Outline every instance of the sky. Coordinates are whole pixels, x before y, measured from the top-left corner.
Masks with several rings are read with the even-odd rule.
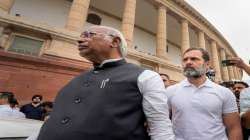
[[[249,9],[250,1],[248,0],[195,0],[184,0],[187,2],[194,8],[210,22],[224,37],[231,45],[234,49],[238,55],[240,57],[247,63],[249,62],[250,58],[250,41],[250,27],[250,7]],[[244,73],[243,80],[250,80],[250,77],[245,74]]]

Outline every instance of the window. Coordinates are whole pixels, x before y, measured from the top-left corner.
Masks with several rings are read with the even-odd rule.
[[[102,21],[101,17],[95,14],[91,13],[89,14],[88,14],[87,18],[87,22],[91,23],[95,25],[101,25],[101,21]]]
[[[10,51],[23,54],[27,55],[38,56],[43,45],[43,41],[33,39],[21,36],[14,36],[14,39],[11,45],[8,49],[8,51]]]

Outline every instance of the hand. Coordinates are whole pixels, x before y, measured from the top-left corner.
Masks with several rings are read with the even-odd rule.
[[[247,112],[242,115],[242,124],[244,128],[248,128],[249,130],[250,126],[250,110],[247,111]]]
[[[244,68],[246,65],[242,59],[238,57],[233,57],[235,58],[231,58],[230,61],[230,62],[234,64],[234,66],[237,66],[239,68],[244,69]]]

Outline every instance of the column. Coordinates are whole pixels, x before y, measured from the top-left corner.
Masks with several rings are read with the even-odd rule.
[[[167,10],[165,6],[161,5],[160,7],[159,5],[158,12],[158,17],[157,34],[157,43],[156,54],[158,57],[165,58],[167,55],[166,51],[167,43]]]
[[[235,79],[234,75],[233,66],[228,66],[228,68],[230,80],[234,80]],[[231,57],[232,56],[228,56],[227,59],[230,59]]]
[[[0,37],[3,35],[4,27],[0,25]]]
[[[218,51],[217,46],[215,41],[212,41],[211,46],[212,56],[213,68],[214,68],[216,73],[215,80],[217,82],[221,81],[222,80],[221,77],[220,65],[219,62],[220,62],[218,56]]]
[[[124,36],[128,44],[128,47],[132,48],[133,38],[133,34],[135,18],[136,2],[136,0],[125,0],[125,5],[123,14],[122,25],[121,29]]]
[[[233,71],[234,73],[235,79],[239,80],[239,78],[236,67],[233,67]]]
[[[83,30],[84,24],[86,20],[89,6],[90,2],[90,0],[73,0],[71,7],[66,24],[66,26],[65,27],[70,30],[78,32],[82,32]]]
[[[181,28],[182,32],[182,47],[181,45],[182,54],[189,48],[190,48],[189,33],[188,25],[188,21],[185,19],[183,19],[181,25],[182,30]]]
[[[0,12],[10,13],[10,11],[14,3],[14,0],[0,0]]]
[[[199,31],[198,34],[198,47],[202,48],[206,50],[205,43],[205,36],[203,31]]]
[[[4,27],[0,26],[0,49],[3,48],[3,42],[2,44],[3,40],[3,35]]]
[[[223,81],[229,81],[229,76],[227,67],[223,66],[222,67],[222,77]],[[221,48],[220,50],[220,54],[221,60],[226,60],[226,53],[224,48]]]
[[[242,78],[242,73],[240,69],[236,67],[237,73],[239,80],[243,79]]]
[[[0,49],[4,49],[6,46],[10,38],[10,36],[12,32],[13,31],[9,28],[6,28],[6,25],[5,27],[1,27],[0,31],[1,29],[2,31],[0,34]]]

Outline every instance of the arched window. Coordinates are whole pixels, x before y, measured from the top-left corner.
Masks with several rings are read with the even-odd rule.
[[[88,14],[87,18],[87,22],[92,23],[90,24],[101,25],[101,21],[102,21],[101,17],[96,14],[91,13],[89,14]]]

